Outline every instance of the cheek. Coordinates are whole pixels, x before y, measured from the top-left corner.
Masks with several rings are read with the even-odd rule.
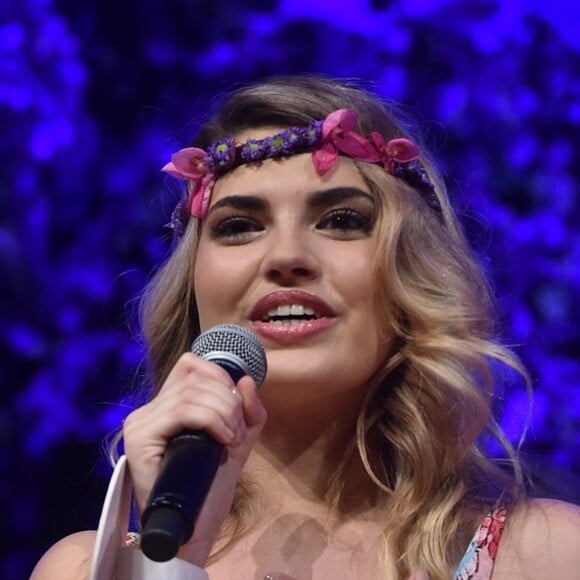
[[[194,293],[197,306],[199,320],[202,332],[207,328],[207,324],[205,320],[207,311],[208,310],[207,297],[209,295],[208,288],[212,274],[205,266],[203,260],[198,253],[194,270]]]
[[[215,248],[200,245],[197,255],[194,271],[194,289],[199,315],[200,323],[203,329],[218,323],[222,323],[231,319],[252,277],[249,271],[249,261],[231,249],[217,252]]]
[[[218,259],[204,248],[200,246],[196,259],[194,271],[194,289],[199,315],[200,322],[202,330],[216,323],[216,314],[223,310],[225,301],[228,293],[227,284],[228,278],[225,270],[223,266],[223,261]]]
[[[344,251],[339,256],[335,253],[333,257],[333,266],[334,276],[342,288],[345,295],[354,306],[372,309],[371,299],[374,294],[374,289],[376,282],[373,275],[373,266],[371,252],[352,252]]]

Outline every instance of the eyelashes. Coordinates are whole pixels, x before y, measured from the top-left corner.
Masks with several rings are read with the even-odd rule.
[[[264,229],[261,223],[255,220],[242,216],[231,216],[219,221],[211,227],[211,235],[212,239],[242,238],[261,231]]]
[[[372,230],[374,223],[374,215],[370,212],[362,211],[349,207],[343,207],[330,210],[322,214],[314,223],[314,229],[328,236],[340,239],[358,238],[368,235]],[[210,225],[210,234],[212,239],[228,243],[245,243],[257,237],[267,229],[267,225],[262,218],[251,216],[233,214],[220,219],[216,219],[214,223]]]
[[[317,229],[326,230],[337,230],[343,232],[361,232],[367,234],[372,230],[373,222],[373,217],[352,208],[338,208],[331,211],[324,215],[317,225]]]

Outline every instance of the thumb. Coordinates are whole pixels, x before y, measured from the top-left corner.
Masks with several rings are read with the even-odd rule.
[[[236,386],[243,400],[244,406],[244,416],[248,428],[259,427],[258,432],[265,422],[267,417],[266,411],[262,404],[259,396],[257,387],[253,379],[249,376],[243,376],[238,382]]]

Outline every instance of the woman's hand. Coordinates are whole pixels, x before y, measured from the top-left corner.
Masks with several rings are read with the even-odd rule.
[[[169,439],[185,429],[196,429],[203,430],[226,446],[226,452],[197,521],[193,537],[180,550],[178,556],[200,566],[204,566],[220,528],[230,509],[236,483],[245,462],[266,420],[266,412],[258,396],[256,385],[251,377],[243,377],[236,386],[224,369],[191,353],[187,353],[181,356],[156,397],[148,403],[132,412],[124,422],[125,449],[134,485],[136,502],[140,513],[144,510],[149,495],[159,472],[160,465]]]

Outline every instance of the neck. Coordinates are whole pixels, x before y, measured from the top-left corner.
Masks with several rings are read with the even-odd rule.
[[[331,510],[331,515],[339,517],[348,513],[364,511],[373,503],[369,498],[377,498],[376,489],[365,472],[356,447],[356,424],[358,411],[361,407],[363,394],[359,391],[353,391],[339,397],[335,395],[314,401],[298,397],[292,401],[286,400],[278,405],[273,401],[267,401],[268,421],[248,462],[246,473],[276,509],[286,509],[308,504],[309,508]],[[340,472],[345,473],[340,501],[336,503],[338,478]]]

